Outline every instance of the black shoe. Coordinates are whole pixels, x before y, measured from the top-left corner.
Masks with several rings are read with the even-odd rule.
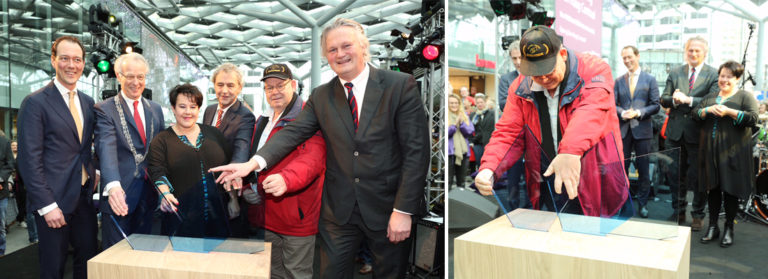
[[[725,248],[731,246],[733,243],[733,228],[731,227],[726,226],[724,232],[724,234],[721,240],[720,245],[720,246]]]
[[[705,244],[717,239],[719,236],[720,232],[719,227],[710,225],[708,229],[706,234],[700,240],[701,243],[705,243]]]

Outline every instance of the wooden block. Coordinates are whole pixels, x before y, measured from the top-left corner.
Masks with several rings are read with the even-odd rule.
[[[270,278],[271,243],[264,242],[264,251],[254,254],[223,253],[219,252],[213,253],[174,252],[169,244],[163,252],[140,251],[131,249],[125,240],[118,243],[89,260],[87,264],[89,278],[121,279],[136,278],[148,279],[153,278],[168,278],[183,279],[190,278],[225,279]]]
[[[549,232],[545,232],[513,228],[505,216],[502,216],[454,239],[454,274],[456,279],[469,278],[665,278],[688,278],[690,261],[690,227],[677,227],[678,233],[677,237],[663,240],[648,239],[615,235],[600,236],[566,232],[562,232],[559,220],[554,222]]]

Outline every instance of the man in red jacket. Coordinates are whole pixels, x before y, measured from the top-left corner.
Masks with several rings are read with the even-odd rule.
[[[271,270],[272,278],[312,278],[315,235],[318,231],[318,224],[325,169],[326,149],[324,139],[319,132],[302,144],[276,164],[258,174],[258,195],[251,189],[244,190],[244,197],[248,202],[257,205],[249,207],[249,220],[256,226],[265,228],[265,241],[272,243],[271,262]],[[274,64],[265,68],[263,75],[264,89],[269,108],[256,120],[251,149],[251,156],[268,141],[274,133],[280,130],[297,117],[304,104],[301,98],[295,93],[297,81],[292,79],[291,70],[285,64]]]
[[[513,81],[508,93],[509,97],[502,117],[497,124],[481,162],[480,171],[476,177],[476,185],[481,194],[487,195],[491,194],[493,179],[498,177],[524,154],[526,159],[526,178],[530,201],[536,209],[546,208],[553,211],[555,204],[550,195],[541,173],[542,169],[546,169],[543,176],[555,175],[553,187],[556,193],[560,194],[564,185],[567,196],[571,201],[573,212],[591,216],[614,216],[624,206],[628,196],[628,181],[623,172],[623,159],[621,138],[613,95],[614,84],[609,66],[598,57],[587,54],[577,54],[565,48],[554,30],[544,26],[536,26],[529,29],[522,37],[520,46],[523,59],[519,70],[521,75]],[[552,159],[548,166],[542,154]]]

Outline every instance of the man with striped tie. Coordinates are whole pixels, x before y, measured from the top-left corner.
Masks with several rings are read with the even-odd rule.
[[[216,68],[213,73],[211,79],[218,103],[210,105],[205,109],[203,123],[217,128],[225,137],[232,151],[232,163],[240,163],[248,160],[252,133],[256,118],[248,107],[238,99],[244,84],[242,72],[233,63],[224,63]],[[230,215],[230,225],[232,236],[246,238],[248,233],[246,216],[240,214],[240,207],[246,205],[231,191],[228,200],[228,211]],[[224,188],[229,188],[232,181],[227,181]],[[239,181],[234,184],[240,185]]]
[[[704,63],[708,50],[708,45],[706,40],[698,36],[690,38],[686,43],[684,56],[687,63],[670,71],[666,82],[666,86],[661,97],[661,106],[670,109],[666,132],[667,138],[665,142],[666,148],[680,148],[680,158],[679,177],[686,177],[683,185],[679,185],[678,179],[671,181],[670,190],[672,194],[672,206],[675,212],[670,218],[681,224],[685,223],[686,199],[687,190],[691,190],[694,194],[691,214],[693,219],[691,229],[696,232],[702,228],[702,220],[705,215],[704,209],[706,204],[706,190],[701,187],[697,180],[699,128],[690,116],[691,111],[707,94],[719,92],[719,88],[717,84],[718,76],[716,69]],[[676,165],[672,169],[678,169]]]

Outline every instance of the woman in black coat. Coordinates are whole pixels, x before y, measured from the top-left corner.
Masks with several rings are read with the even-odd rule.
[[[725,207],[726,218],[723,236],[720,242],[720,247],[727,247],[733,244],[734,219],[738,208],[738,199],[746,199],[754,188],[751,134],[751,128],[756,124],[758,117],[758,107],[756,98],[749,92],[737,89],[739,81],[744,69],[740,64],[734,61],[728,61],[719,67],[719,75],[718,84],[720,88],[720,92],[705,97],[693,111],[694,117],[701,125],[699,170],[699,180],[708,191],[709,225],[705,235],[701,239],[701,243],[707,243],[718,238],[720,233],[717,223],[722,201]]]

